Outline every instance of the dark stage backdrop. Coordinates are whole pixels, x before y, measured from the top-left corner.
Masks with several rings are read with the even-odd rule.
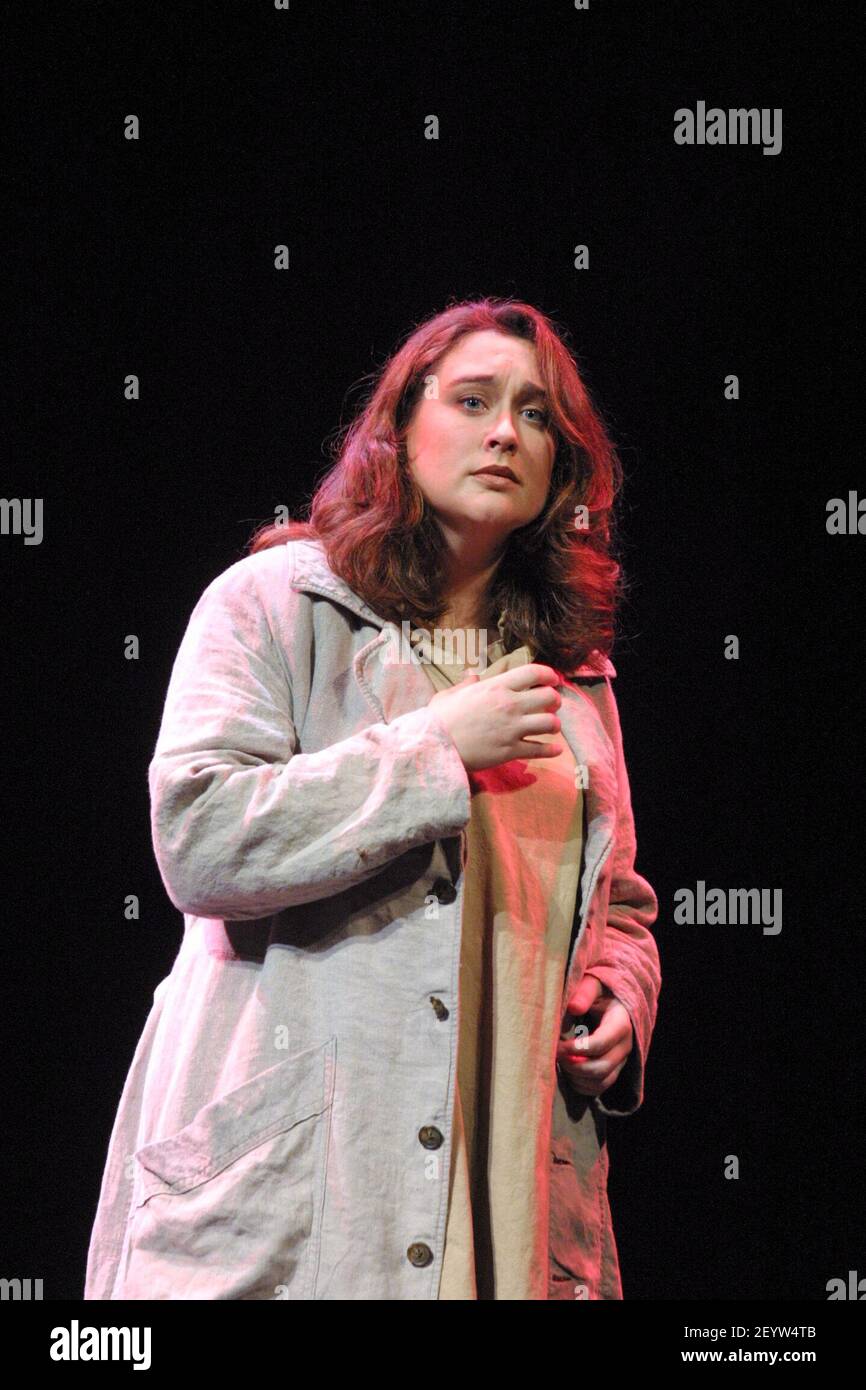
[[[621,517],[631,589],[613,656],[638,835],[638,867],[657,890],[663,984],[641,1111],[609,1125],[610,1193],[626,1300],[826,1300],[828,1280],[866,1274],[862,1190],[864,1164],[863,585],[866,550],[862,449],[850,426],[861,389],[853,298],[861,252],[854,171],[861,130],[852,7],[791,3],[475,3],[246,3],[40,5],[8,56],[6,131],[12,157],[10,269],[19,309],[9,331],[3,530],[5,1055],[3,1277],[43,1277],[45,1299],[80,1299],[89,1234],[114,1111],[156,986],[171,969],[183,926],[160,881],[150,842],[146,777],[172,662],[193,605],[208,582],[242,555],[250,530],[284,504],[297,516],[327,464],[326,442],[359,404],[366,380],[410,327],[457,297],[510,294],[538,305],[567,329],[626,468]],[[677,894],[699,885],[781,893],[781,927],[677,921]],[[763,143],[679,143],[676,112],[758,107],[776,127]],[[11,500],[42,499],[41,534],[27,537]],[[830,499],[844,499],[848,521],[828,530]],[[139,920],[125,918],[128,894],[140,900]]]

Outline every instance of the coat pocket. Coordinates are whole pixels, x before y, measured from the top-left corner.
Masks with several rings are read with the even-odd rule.
[[[127,1230],[120,1277],[113,1296],[120,1299],[305,1299],[313,1296],[318,1263],[335,1067],[336,1037],[323,1044],[288,1057],[204,1106],[182,1130],[135,1151],[134,1199]]]

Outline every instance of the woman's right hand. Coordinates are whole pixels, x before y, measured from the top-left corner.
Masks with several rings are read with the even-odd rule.
[[[468,771],[478,771],[517,758],[531,759],[557,757],[563,750],[561,742],[538,743],[529,740],[528,735],[559,732],[562,723],[553,711],[561,705],[562,698],[553,687],[560,683],[560,676],[552,667],[538,663],[528,663],[483,680],[475,673],[469,672],[458,685],[435,693],[428,703],[435,706],[437,716],[452,738]]]

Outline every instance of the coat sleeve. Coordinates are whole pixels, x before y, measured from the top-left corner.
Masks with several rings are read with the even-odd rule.
[[[634,1113],[643,1102],[645,1066],[655,1023],[661,980],[659,953],[651,928],[658,916],[658,899],[652,887],[635,869],[636,841],[629,780],[625,762],[618,709],[609,677],[605,677],[604,685],[596,696],[598,707],[615,752],[618,788],[618,799],[608,915],[599,957],[587,965],[586,973],[597,977],[627,1009],[633,1025],[633,1048],[615,1084],[596,1098],[595,1103],[606,1116],[625,1116]]]
[[[371,726],[313,753],[300,753],[293,717],[291,663],[275,638],[257,588],[255,570],[241,560],[220,575],[206,588],[192,613],[173,666],[156,746],[148,769],[153,847],[168,897],[182,913],[235,920],[256,919],[305,902],[332,896],[375,875],[387,862],[415,846],[459,833],[470,818],[469,778],[452,738],[427,706]]]

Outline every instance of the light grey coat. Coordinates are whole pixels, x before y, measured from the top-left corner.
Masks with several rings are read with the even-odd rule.
[[[149,776],[153,845],[167,895],[184,917],[183,940],[170,974],[159,984],[127,1077],[113,1129],[88,1254],[85,1299],[421,1300],[438,1298],[447,1210],[459,1016],[458,982],[470,783],[456,746],[428,703],[433,690],[417,658],[403,660],[396,625],[384,622],[329,569],[320,543],[302,539],[245,557],[210,582],[195,606],[174,663]],[[635,834],[610,661],[601,674],[584,665],[560,686],[562,733],[587,776],[584,863],[562,1003],[588,967],[626,1005],[634,1026],[634,1049],[616,1084],[597,1099],[579,1097],[551,1060],[549,1298],[622,1298],[607,1192],[606,1117],[630,1114],[640,1106],[660,983],[654,889],[634,870]]]

